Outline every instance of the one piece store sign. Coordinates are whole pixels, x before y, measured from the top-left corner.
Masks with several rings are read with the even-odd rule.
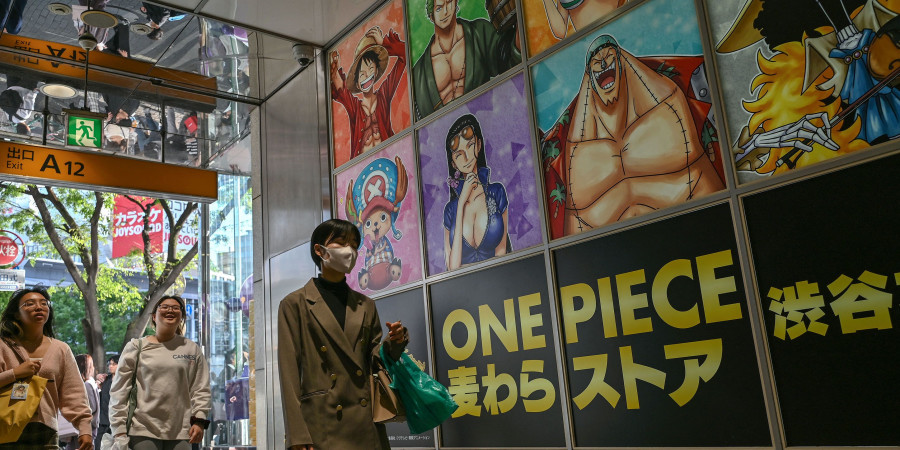
[[[435,332],[436,378],[445,385],[459,406],[451,418],[442,425],[442,446],[451,447],[487,448],[492,447],[561,447],[565,445],[560,398],[558,394],[559,379],[553,342],[553,326],[547,289],[545,265],[542,257],[532,257],[434,284],[430,289],[432,319]]]
[[[555,255],[572,414],[576,446],[597,447],[656,446],[771,446],[758,366],[729,209],[724,204],[561,249]]]
[[[900,155],[895,155],[753,195],[743,199],[757,283],[786,443],[788,447],[841,446],[896,446],[900,441],[897,406],[900,398],[900,365],[897,360],[900,349],[900,244],[894,227],[900,222],[900,194],[894,185],[900,166]]]
[[[143,247],[144,213],[141,207],[123,195],[116,195],[115,200],[113,222],[112,258],[117,258],[128,255],[135,251],[141,251]],[[151,249],[151,253],[162,253],[165,242],[169,239],[169,227],[165,212],[159,204],[153,204],[147,217]],[[190,219],[182,229],[178,237],[176,250],[187,250],[197,242],[198,236],[196,225]],[[169,200],[169,205],[175,218],[179,217],[185,206],[185,202]],[[156,200],[144,197],[131,197],[140,202],[145,207]]]

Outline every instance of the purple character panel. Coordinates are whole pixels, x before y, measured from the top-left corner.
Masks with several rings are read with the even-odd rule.
[[[406,138],[364,159],[336,176],[337,216],[353,223],[357,226],[362,237],[357,263],[347,280],[351,288],[368,295],[422,279],[417,182],[415,170],[415,157],[411,138]]]
[[[535,180],[529,111],[524,91],[524,77],[517,75],[423,128],[418,133],[423,192],[428,273],[437,274],[542,243],[540,209]]]

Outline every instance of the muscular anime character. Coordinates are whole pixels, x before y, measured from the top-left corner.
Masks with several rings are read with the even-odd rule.
[[[670,206],[720,190],[724,184],[708,153],[714,153],[713,146],[700,139],[709,109],[688,98],[678,83],[681,73],[693,73],[699,65],[692,57],[638,58],[621,48],[613,36],[601,35],[592,42],[586,56],[584,73],[578,94],[542,140],[546,195],[548,199],[552,237],[556,238],[580,232]]]
[[[490,22],[484,19],[467,20],[457,17],[459,0],[426,0],[426,13],[434,25],[434,34],[424,52],[413,65],[413,79],[417,118],[423,118],[462,95],[521,62],[521,54],[516,45],[516,30],[514,26],[502,28],[498,31]]]
[[[543,0],[544,6],[551,32],[557,39],[562,40],[568,35],[568,23],[571,22],[573,27],[576,31],[618,8],[629,0]]]
[[[372,27],[360,41],[348,74],[344,74],[338,64],[339,52],[332,52],[330,67],[332,99],[342,105],[349,115],[351,140],[351,159],[359,155],[394,135],[391,120],[391,101],[402,79],[405,68],[405,48],[404,43],[393,29],[385,37],[379,27]],[[378,81],[382,79],[388,64],[389,57],[396,57],[396,63],[379,88],[374,88]]]

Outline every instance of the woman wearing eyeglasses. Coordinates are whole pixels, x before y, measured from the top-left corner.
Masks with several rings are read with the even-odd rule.
[[[34,374],[49,380],[36,411],[19,438],[14,442],[0,445],[0,449],[58,449],[57,424],[57,411],[78,430],[78,450],[91,450],[91,412],[85,387],[73,354],[67,343],[54,339],[53,326],[53,314],[49,294],[42,288],[37,287],[15,291],[0,317],[0,387],[6,387],[14,383],[21,383],[13,387],[14,393],[21,392],[22,383],[27,383]]]
[[[134,339],[125,346],[111,387],[109,410],[111,430],[120,449],[127,440],[128,448],[135,450],[191,450],[191,443],[200,443],[207,425],[211,398],[208,364],[199,345],[184,337],[185,301],[177,296],[164,296],[154,307],[151,319],[156,334],[139,339]],[[130,425],[126,425],[129,407],[129,395],[134,382],[136,386],[136,403]]]

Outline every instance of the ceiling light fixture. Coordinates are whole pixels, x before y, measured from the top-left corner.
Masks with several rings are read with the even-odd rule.
[[[50,12],[56,15],[69,15],[72,13],[72,9],[70,5],[63,3],[58,3],[54,2],[49,4],[48,8]]]
[[[81,21],[86,25],[102,29],[111,28],[115,27],[118,23],[116,16],[108,12],[100,10],[88,9],[80,14]]]
[[[85,74],[84,97],[83,110],[89,110],[87,99],[88,93],[89,56],[91,51],[98,46],[97,40],[89,31],[85,31],[78,39],[79,44],[85,51]]]
[[[70,86],[59,83],[51,83],[49,84],[45,84],[39,87],[40,92],[49,97],[60,99],[69,99],[77,96],[77,90]]]
[[[86,31],[78,38],[78,42],[81,47],[88,52],[89,52],[97,47],[98,43],[97,39],[88,31]],[[86,59],[88,57],[86,54]]]
[[[130,28],[131,32],[140,35],[146,35],[153,31],[151,27],[143,23],[131,23]]]

